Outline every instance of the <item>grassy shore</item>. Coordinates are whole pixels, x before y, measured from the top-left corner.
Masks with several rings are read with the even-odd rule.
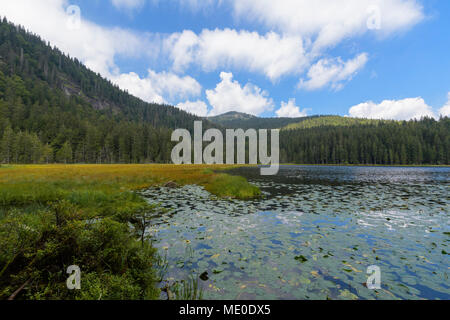
[[[230,167],[221,166],[129,165],[25,165],[25,166],[0,166],[0,299],[154,299],[160,297],[155,285],[159,281],[154,268],[158,261],[156,252],[144,238],[144,231],[152,214],[157,214],[160,208],[148,205],[135,191],[171,182],[179,185],[199,184],[216,196],[245,199],[259,196],[260,190],[242,178],[216,172]],[[82,290],[69,291],[66,287],[66,268],[71,265],[79,265],[82,272]]]

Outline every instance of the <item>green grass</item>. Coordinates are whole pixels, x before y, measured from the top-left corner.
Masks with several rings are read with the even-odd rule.
[[[170,290],[173,292],[175,300],[203,300],[203,291],[199,284],[199,278],[192,276],[187,279],[173,285]]]
[[[200,184],[216,196],[246,199],[259,196],[260,190],[242,178],[214,172],[227,166],[119,165],[45,165],[40,166],[2,166],[0,170],[0,299],[10,298],[19,289],[15,299],[157,299],[160,293],[156,286],[159,279],[155,268],[160,258],[145,237],[145,231],[152,215],[164,212],[158,208],[149,205],[135,191],[172,181],[178,184]],[[82,290],[71,291],[66,288],[67,268],[71,265],[79,265],[82,273]],[[201,295],[196,283],[188,281],[178,289],[177,296],[197,298]]]
[[[219,174],[214,177],[210,183],[206,186],[206,190],[213,194],[217,195],[221,197],[228,198],[250,199],[258,197],[261,195],[259,188],[248,183],[246,179],[242,177],[238,176],[233,176],[225,174]]]

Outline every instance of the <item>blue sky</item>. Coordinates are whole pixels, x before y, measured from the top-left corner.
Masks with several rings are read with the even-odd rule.
[[[450,60],[447,55],[450,50],[450,2],[443,0],[319,0],[314,2],[303,0],[96,0],[18,0],[0,4],[0,14],[40,35],[123,88],[147,101],[164,102],[200,115],[214,115],[233,110],[264,116],[300,116],[318,114],[333,114],[375,118],[406,119],[450,114]],[[79,24],[68,25],[66,20],[76,18],[71,4],[80,8]]]

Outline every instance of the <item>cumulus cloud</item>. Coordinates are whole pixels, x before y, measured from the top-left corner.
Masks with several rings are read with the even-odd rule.
[[[119,55],[126,57],[135,57],[140,56],[145,52],[154,52],[152,42],[142,35],[119,28],[104,28],[82,18],[82,10],[80,22],[76,28],[71,28],[69,22],[71,17],[65,12],[69,2],[65,0],[43,0],[39,1],[27,0],[17,0],[13,1],[2,1],[0,5],[0,12],[11,21],[21,25],[42,37],[65,52],[85,63],[87,67],[107,77],[112,72],[119,72],[115,62],[115,57]]]
[[[344,61],[340,58],[322,58],[327,47],[336,45],[341,41],[367,32],[368,8],[375,5],[380,9],[381,17],[380,33],[388,34],[411,27],[423,19],[423,9],[416,0],[348,0],[344,1],[326,0],[277,0],[170,0],[176,3],[196,9],[229,3],[236,17],[253,20],[266,26],[267,32],[262,34],[243,30],[222,29],[204,30],[198,34],[187,30],[172,34],[139,33],[119,28],[103,27],[82,18],[78,29],[67,28],[68,16],[65,11],[69,4],[69,0],[17,0],[0,2],[0,12],[10,20],[38,34],[66,53],[76,57],[94,71],[112,80],[123,88],[147,101],[165,102],[169,99],[176,101],[185,101],[198,95],[201,88],[194,78],[180,76],[192,67],[208,72],[229,69],[241,69],[261,74],[274,81],[289,75],[300,76],[309,69],[306,78],[301,80],[299,86],[309,90],[328,87],[338,90],[358,72],[367,63],[367,54],[361,54],[352,60]],[[273,105],[267,94],[256,86],[247,83],[244,87],[225,74],[215,90],[209,90],[214,112],[231,108],[231,104],[248,108],[250,113],[257,114]],[[163,66],[168,62],[171,72],[151,73],[142,79],[135,73],[122,74],[116,63],[117,56],[128,58],[146,58],[153,59]],[[136,9],[143,5],[147,0],[109,0],[118,8]],[[238,97],[224,96],[224,102],[214,100],[227,90]],[[147,3],[158,3],[152,0]]]
[[[132,94],[148,102],[167,103],[167,99],[178,101],[200,95],[202,87],[194,78],[187,76],[181,77],[169,72],[156,73],[150,69],[147,77],[141,78],[135,73],[121,74],[119,69],[115,63],[116,56],[122,56],[131,58],[140,57],[144,54],[151,58],[156,58],[147,54],[149,52],[159,52],[158,41],[152,41],[151,36],[132,32],[119,28],[104,28],[82,18],[82,10],[79,24],[77,28],[70,28],[68,22],[70,18],[66,10],[68,2],[64,0],[43,0],[39,1],[27,0],[16,0],[14,1],[5,1],[0,4],[1,13],[11,21],[33,31],[56,46],[64,52],[76,57],[94,71],[109,79]],[[120,1],[113,1],[115,5],[133,6],[141,2],[136,0]]]
[[[306,117],[308,109],[300,110],[300,107],[296,106],[296,102],[295,99],[291,99],[287,102],[289,103],[283,102],[281,103],[281,107],[280,109],[276,111],[277,116],[280,117],[294,118],[301,117]]]
[[[166,42],[166,49],[172,59],[174,71],[181,72],[193,65],[199,66],[206,72],[227,68],[238,68],[260,73],[274,81],[284,76],[301,74],[310,67],[311,79],[302,83],[304,88],[313,90],[330,84],[333,89],[338,90],[360,69],[367,63],[367,55],[363,54],[346,63],[339,59],[321,59],[326,49],[337,45],[345,39],[356,37],[368,32],[374,32],[381,35],[389,35],[395,32],[407,29],[420,22],[424,17],[423,8],[417,0],[347,0],[343,1],[327,0],[282,0],[278,1],[268,0],[225,0],[209,1],[187,0],[173,0],[177,2],[198,9],[199,6],[210,7],[213,2],[217,5],[229,3],[236,17],[246,21],[252,20],[266,27],[269,32],[265,34],[227,29],[221,30],[204,30],[199,34],[187,31],[171,35]]]
[[[363,53],[351,60],[344,62],[341,58],[327,59],[322,59],[312,66],[309,70],[307,75],[309,79],[307,80],[300,80],[299,87],[308,90],[314,90],[322,88],[328,85],[335,90],[338,90],[342,88],[345,82],[351,80],[356,73],[365,66],[368,60],[368,54]]]
[[[448,100],[446,104],[439,110],[439,115],[442,115],[444,117],[450,117],[450,91],[448,94]]]
[[[247,20],[251,19],[264,25],[271,30],[276,30],[285,34],[294,34],[310,38],[315,42],[314,47],[319,48],[335,45],[345,38],[360,35],[369,31],[368,22],[372,18],[379,19],[380,25],[379,33],[388,34],[413,26],[424,18],[423,9],[419,2],[415,0],[348,0],[344,1],[326,0],[281,0],[277,1],[269,0],[229,0],[232,4],[236,16]],[[373,17],[374,13],[380,17]],[[370,10],[374,7],[378,10]]]
[[[189,101],[183,102],[176,105],[176,107],[180,109],[195,115],[202,117],[206,117],[208,112],[208,108],[205,102],[201,101],[202,100],[193,101],[193,102]]]
[[[126,9],[131,10],[140,8],[145,4],[145,0],[111,0],[112,3],[116,8],[121,9]]]
[[[137,74],[133,72],[112,77],[112,81],[122,88],[127,90],[132,94],[148,102],[163,103],[167,103],[164,97],[168,97],[172,100],[178,100],[197,96],[201,94],[202,87],[196,80],[189,76],[181,77],[175,74],[166,72],[158,73],[152,70],[148,70],[148,75],[144,78],[140,78]]]
[[[375,119],[398,120],[404,120],[419,119],[426,116],[429,117],[436,117],[431,107],[425,103],[423,99],[419,97],[415,98],[409,98],[401,100],[386,100],[378,104],[371,101],[359,104],[350,108],[349,113],[350,117]]]
[[[199,66],[205,71],[212,71],[225,68],[241,68],[262,74],[273,80],[287,74],[295,74],[303,71],[307,63],[302,38],[294,36],[281,36],[273,32],[263,35],[253,32],[228,29],[216,30],[204,30],[198,35],[191,31],[186,30],[180,33],[172,34],[165,42],[165,49],[173,62],[173,66],[176,71],[183,71],[191,65]]]
[[[213,116],[225,113],[231,111],[238,111],[254,115],[259,115],[262,113],[273,109],[273,101],[268,96],[267,92],[254,85],[249,83],[242,87],[237,81],[233,81],[233,74],[231,73],[222,72],[220,75],[221,81],[214,90],[207,90],[206,95],[210,105],[212,106],[212,110],[209,112],[209,116]]]

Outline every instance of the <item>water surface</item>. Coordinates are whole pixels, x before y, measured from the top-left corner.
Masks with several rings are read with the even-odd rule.
[[[450,299],[449,273],[450,231],[449,220],[450,168],[321,167],[311,166],[284,166],[277,176],[260,176],[257,168],[240,168],[231,172],[246,177],[263,191],[264,199],[252,201],[225,200],[216,198],[198,186],[187,186],[176,189],[165,188],[151,189],[143,193],[150,203],[158,203],[168,209],[168,213],[154,219],[150,234],[161,255],[166,256],[169,266],[165,281],[173,282],[207,272],[207,281],[201,281],[205,299]],[[381,290],[370,290],[366,287],[367,267],[377,265],[381,270]]]

